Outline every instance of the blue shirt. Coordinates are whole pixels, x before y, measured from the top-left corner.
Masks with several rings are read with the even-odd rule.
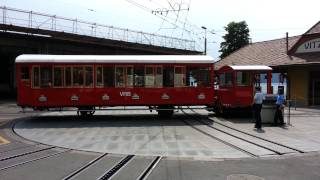
[[[284,95],[278,95],[277,98],[276,105],[280,105],[284,104],[284,100],[285,101]]]
[[[254,103],[257,104],[262,104],[264,99],[263,93],[259,92],[256,92],[255,96],[254,97]]]

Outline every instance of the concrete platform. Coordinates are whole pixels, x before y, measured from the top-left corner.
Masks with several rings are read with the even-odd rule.
[[[182,121],[185,117],[181,114],[177,114],[171,119],[159,119],[154,112],[136,110],[138,111],[117,111],[99,112],[94,116],[90,118],[83,118],[75,116],[73,112],[67,112],[61,113],[55,112],[44,113],[37,117],[31,117],[26,120],[17,122],[14,128],[15,132],[27,139],[38,142],[51,145],[79,150],[120,154],[132,154],[146,156],[152,156],[183,157],[195,159],[205,159],[207,160],[219,158],[247,158],[251,156],[228,146],[197,131]],[[291,109],[291,125],[284,128],[266,125],[263,132],[258,132],[253,129],[253,124],[251,118],[229,118],[227,119],[210,116],[212,120],[221,122],[249,133],[269,139],[293,147],[300,149],[306,152],[320,151],[320,110],[314,109],[298,109],[296,111]],[[204,116],[209,114],[205,111],[197,111]],[[197,124],[196,127],[202,128],[205,125]]]

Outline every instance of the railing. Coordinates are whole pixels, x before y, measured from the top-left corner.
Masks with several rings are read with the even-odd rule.
[[[0,9],[0,24],[14,25],[23,27],[32,28],[55,31],[70,33],[94,37],[128,42],[149,45],[171,48],[194,51],[198,51],[195,46],[195,41],[159,35],[137,31],[121,28],[95,23],[88,22],[76,19],[73,19],[35,12],[31,11],[27,11],[18,9],[10,8],[3,6]]]

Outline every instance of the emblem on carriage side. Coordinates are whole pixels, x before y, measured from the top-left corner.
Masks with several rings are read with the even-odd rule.
[[[198,95],[198,99],[201,100],[205,99],[207,97],[203,94],[205,93],[201,93]]]
[[[168,100],[166,99],[170,99],[170,95],[169,97],[165,92],[161,97],[161,99]]]
[[[79,97],[76,95],[72,95],[71,97],[71,101],[79,101]]]
[[[132,99],[135,100],[141,99],[140,98],[140,96],[135,93],[132,95]]]
[[[43,95],[41,95],[38,99],[39,102],[46,102],[47,101],[47,97]]]
[[[102,100],[105,101],[110,100],[110,97],[106,94],[105,93],[102,97]]]

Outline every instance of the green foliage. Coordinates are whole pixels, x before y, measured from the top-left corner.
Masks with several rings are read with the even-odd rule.
[[[249,44],[249,29],[247,23],[244,21],[240,21],[242,22],[231,22],[225,27],[224,28],[227,32],[223,37],[225,41],[220,43],[220,48],[219,52],[221,52],[220,58],[222,59],[223,58],[227,56],[233,52],[248,44]]]

